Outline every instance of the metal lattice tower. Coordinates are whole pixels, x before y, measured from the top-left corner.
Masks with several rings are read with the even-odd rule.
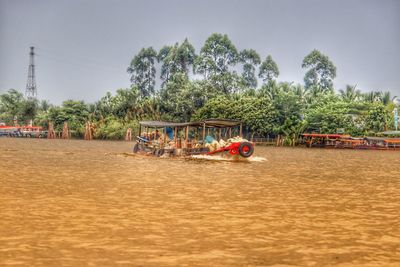
[[[29,56],[30,54],[30,59],[28,73],[28,77],[25,94],[26,98],[31,99],[36,99],[37,95],[37,91],[35,77],[35,72],[34,55],[35,55],[34,51],[34,47],[30,47],[30,51]]]

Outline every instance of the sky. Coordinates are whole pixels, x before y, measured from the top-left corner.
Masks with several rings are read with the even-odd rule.
[[[177,0],[159,1],[149,0],[0,0],[0,95],[12,87],[24,93],[27,81],[30,46],[35,46],[36,80],[39,99],[45,99],[54,104],[59,104],[68,99],[83,100],[91,103],[105,95],[107,91],[114,92],[118,89],[130,87],[130,78],[126,71],[134,55],[143,47],[153,46],[157,51],[163,46],[181,42],[187,37],[198,53],[206,40],[213,32],[227,34],[238,50],[254,48],[263,59],[270,53],[278,65],[281,72],[278,81],[302,83],[305,72],[301,67],[302,58],[316,48],[329,57],[337,67],[337,76],[334,81],[335,88],[342,89],[348,84],[355,85],[363,92],[374,90],[390,91],[394,95],[400,96],[400,1],[396,0],[274,0],[213,0],[192,1]]]

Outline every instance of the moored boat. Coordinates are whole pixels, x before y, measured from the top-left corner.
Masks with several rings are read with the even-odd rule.
[[[345,149],[358,149],[381,150],[400,150],[400,138],[378,137],[363,137],[359,138],[348,135],[338,134],[328,134],[308,133],[303,135],[303,143],[308,147],[336,148]]]

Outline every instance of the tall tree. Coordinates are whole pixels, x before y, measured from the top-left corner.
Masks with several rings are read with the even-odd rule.
[[[244,63],[243,64],[243,68],[242,77],[244,81],[246,87],[255,88],[257,87],[257,79],[255,73],[255,67],[260,64],[261,60],[259,55],[255,50],[251,49],[247,50],[246,48],[245,50],[241,51],[239,55],[240,62]]]
[[[167,82],[169,81],[171,74],[171,62],[168,61],[170,60],[166,60],[170,52],[174,47],[172,46],[163,46],[160,50],[157,56],[157,60],[159,63],[162,62],[160,73],[160,78],[162,81],[161,87],[164,87]]]
[[[235,65],[238,61],[238,53],[236,48],[227,35],[217,34],[219,33],[213,33],[206,41],[200,52],[200,54],[196,61],[196,73],[203,74],[206,79],[216,75],[226,74],[229,70],[229,67]]]
[[[192,44],[188,41],[187,37],[183,43],[179,46],[176,52],[175,60],[177,63],[177,67],[178,65],[177,71],[185,74],[188,75],[191,66],[193,69],[193,67],[196,57],[195,49]]]
[[[160,77],[162,80],[162,88],[169,81],[174,74],[178,73],[183,73],[188,77],[190,66],[193,66],[196,57],[195,50],[192,44],[186,39],[185,39],[183,43],[179,45],[177,42],[174,46],[164,46],[160,51],[158,55],[158,61],[161,62],[162,60],[161,73]]]
[[[329,57],[323,54],[319,50],[314,49],[313,51],[304,58],[302,64],[302,68],[307,68],[308,70],[304,77],[305,85],[307,89],[313,86],[321,87],[324,91],[333,89],[333,80],[336,76],[336,68],[332,62]]]
[[[151,47],[148,48],[142,48],[138,54],[132,59],[130,67],[128,67],[127,72],[131,74],[131,81],[133,85],[137,85],[140,91],[140,95],[143,97],[153,96],[155,92],[154,85],[155,87],[155,78],[156,70],[154,65],[157,58],[157,52]]]
[[[271,55],[268,55],[264,61],[261,64],[259,71],[259,77],[265,82],[269,82],[278,77],[279,75],[279,70],[277,65],[275,61],[273,60]]]

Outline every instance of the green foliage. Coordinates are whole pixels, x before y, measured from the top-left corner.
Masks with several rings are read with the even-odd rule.
[[[0,95],[0,111],[1,115],[0,119],[9,125],[13,125],[13,120],[19,115],[20,115],[24,99],[22,94],[16,90],[14,89],[10,89],[7,93]]]
[[[156,70],[154,65],[157,58],[157,52],[151,47],[147,48],[142,48],[138,54],[132,59],[130,67],[128,67],[127,72],[131,74],[131,80],[132,84],[137,86],[139,89],[141,97],[146,97],[154,95],[155,91],[154,87],[155,85],[155,76]]]
[[[308,130],[323,133],[336,133],[338,128],[344,128],[347,133],[351,132],[354,127],[353,117],[351,116],[350,111],[349,103],[341,101],[338,97],[332,94],[327,95],[322,95],[319,97],[319,101],[314,101],[305,114],[305,118],[309,123]]]
[[[127,123],[120,119],[115,117],[109,117],[104,120],[100,121],[96,124],[96,127],[94,133],[94,138],[99,139],[104,139],[119,140],[124,138],[125,137],[126,131],[129,127],[133,129],[133,133],[134,135],[136,131],[137,133],[138,126],[137,122],[132,121],[132,122]]]
[[[236,48],[227,35],[217,34],[219,33],[213,33],[206,41],[204,45],[201,49],[199,57],[196,60],[196,70],[198,74],[203,74],[206,79],[215,76],[225,74],[229,71],[229,66],[234,66],[238,61],[238,53]]]
[[[239,55],[240,62],[244,63],[243,64],[243,70],[242,77],[244,81],[244,86],[250,88],[256,88],[257,86],[257,79],[255,74],[256,68],[256,66],[260,64],[261,60],[259,55],[255,50],[251,49],[247,50],[246,49],[242,51],[241,51]]]
[[[344,101],[351,102],[358,100],[361,96],[361,92],[360,91],[355,89],[357,87],[355,86],[346,85],[346,89],[344,90],[340,89],[339,91],[340,95]]]
[[[54,123],[54,129],[57,131],[62,131],[63,126],[64,122],[68,122],[69,127],[74,136],[79,137],[83,136],[84,132],[84,123],[88,120],[89,116],[88,107],[83,101],[79,101],[67,100],[59,107],[51,107],[49,110],[40,112],[36,118],[35,122],[43,126],[47,126],[50,121]]]
[[[393,127],[393,110],[397,105],[390,93],[381,91],[366,93],[362,93],[353,86],[347,86],[336,94],[332,84],[336,74],[336,68],[327,56],[315,49],[305,57],[301,66],[307,69],[304,85],[275,81],[279,74],[279,67],[269,54],[262,63],[258,53],[252,49],[245,49],[239,53],[227,35],[213,33],[205,42],[198,55],[188,40],[169,46],[163,46],[158,53],[151,47],[142,49],[134,56],[128,69],[132,84],[131,88],[118,89],[115,94],[108,93],[95,103],[87,104],[81,101],[67,100],[60,106],[54,106],[45,101],[34,101],[25,99],[22,94],[13,89],[0,95],[0,121],[12,125],[15,117],[21,125],[34,118],[34,123],[48,128],[49,121],[54,123],[55,130],[61,131],[64,122],[68,122],[71,132],[78,137],[83,135],[85,122],[89,120],[95,125],[95,138],[104,139],[122,139],[128,127],[137,130],[137,121],[142,120],[189,121],[211,118],[228,118],[244,121],[244,132],[259,135],[282,135],[286,144],[291,145],[304,132],[334,133],[340,128],[344,128],[347,133],[355,135],[375,134]],[[155,90],[156,60],[160,65],[159,76],[162,82],[159,90]],[[258,65],[258,76],[264,81],[258,89],[256,73]],[[190,75],[191,69],[195,70],[195,76]],[[238,75],[240,65],[243,69]]]
[[[273,128],[273,123],[275,114],[271,104],[266,98],[261,98],[254,96],[235,95],[232,99],[225,96],[218,96],[210,100],[201,108],[197,111],[193,117],[193,120],[199,120],[213,118],[220,118],[235,119],[243,121],[250,131],[257,133],[261,135],[270,133]]]
[[[279,70],[277,65],[275,61],[273,60],[271,55],[268,55],[264,61],[261,64],[259,71],[259,77],[265,82],[271,82],[273,79],[278,77],[279,75]]]
[[[162,62],[160,78],[162,79],[162,83],[161,87],[164,87],[173,75],[177,73],[182,73],[188,76],[189,72],[189,68],[193,66],[196,56],[194,47],[186,38],[183,43],[179,45],[177,42],[174,46],[164,46],[159,52],[157,57],[159,62]]]
[[[10,89],[7,93],[0,95],[0,120],[3,121],[9,125],[14,125],[14,119],[16,119],[19,124],[28,124],[32,120],[33,120],[38,111],[38,101],[35,99],[24,99],[23,94],[14,89]]]
[[[368,114],[366,118],[366,125],[368,130],[370,131],[377,132],[381,132],[385,130],[387,130],[388,124],[388,120],[390,116],[388,111],[385,107],[383,103],[373,103],[370,108],[368,112]]]
[[[302,68],[309,68],[304,78],[305,86],[306,88],[315,87],[319,87],[323,90],[329,90],[333,88],[333,80],[336,76],[336,68],[330,60],[328,56],[324,55],[318,50],[315,49],[303,59]]]

